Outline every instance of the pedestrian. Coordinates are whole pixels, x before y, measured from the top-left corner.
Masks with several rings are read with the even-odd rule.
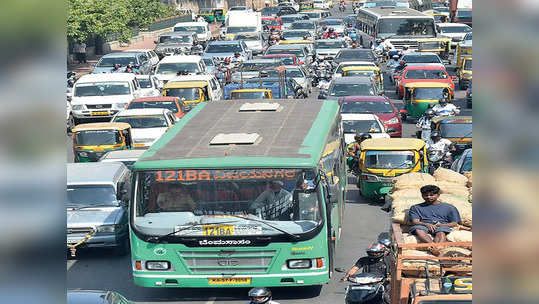
[[[83,42],[81,42],[77,41],[73,46],[73,52],[75,55],[79,64],[83,63],[87,63],[86,54],[86,44]]]

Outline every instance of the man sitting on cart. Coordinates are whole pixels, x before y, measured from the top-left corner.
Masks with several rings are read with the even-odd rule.
[[[446,236],[452,231],[452,227],[456,227],[461,221],[460,215],[456,207],[447,203],[440,202],[438,199],[440,195],[440,188],[435,185],[426,185],[420,189],[424,202],[420,204],[415,205],[410,208],[409,215],[411,221],[413,225],[410,230],[410,233],[415,235],[418,241],[422,243],[438,243],[447,241]]]

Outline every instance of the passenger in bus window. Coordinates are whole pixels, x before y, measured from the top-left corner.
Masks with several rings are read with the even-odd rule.
[[[281,187],[284,185],[282,181],[276,181],[271,181],[270,187],[262,193],[253,201],[249,207],[250,210],[254,210],[259,209],[265,206],[276,204],[281,204],[291,199],[291,193]]]
[[[190,212],[195,211],[196,205],[192,197],[187,189],[185,189],[180,185],[169,185],[167,192],[160,193],[157,199],[157,204],[160,210],[160,211],[179,212]]]

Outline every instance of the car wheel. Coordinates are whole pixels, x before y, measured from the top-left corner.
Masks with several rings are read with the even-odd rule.
[[[114,254],[118,256],[124,256],[129,253],[130,246],[128,237],[124,237],[120,244],[114,248]]]

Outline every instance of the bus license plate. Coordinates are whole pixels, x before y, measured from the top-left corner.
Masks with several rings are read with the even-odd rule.
[[[251,278],[208,278],[209,284],[210,285],[223,285],[242,284],[250,284],[251,282]]]
[[[204,225],[203,228],[203,235],[206,236],[223,236],[234,235],[234,226],[232,225]]]
[[[91,116],[104,116],[109,115],[109,112],[91,112]]]

